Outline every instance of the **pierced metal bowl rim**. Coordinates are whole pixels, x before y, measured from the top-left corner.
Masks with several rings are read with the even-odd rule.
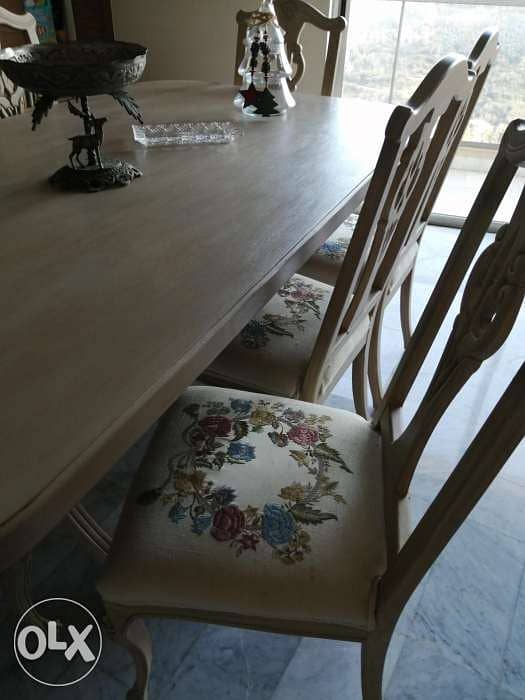
[[[95,41],[93,42],[65,42],[61,44],[48,43],[36,44],[26,44],[14,47],[6,47],[0,51],[0,65],[7,62],[11,65],[24,66],[39,66],[48,68],[69,69],[81,66],[86,67],[100,68],[105,66],[135,62],[147,57],[148,48],[140,44],[132,42],[114,41]],[[36,53],[42,48],[56,49],[59,47],[69,47],[67,46],[102,47],[125,47],[137,49],[136,55],[128,58],[124,57],[117,57],[111,60],[99,63],[93,63],[89,62],[74,64],[76,63],[49,63],[34,61],[19,61],[13,60],[12,56],[18,51],[33,49],[37,49]],[[6,55],[10,51],[10,56]]]

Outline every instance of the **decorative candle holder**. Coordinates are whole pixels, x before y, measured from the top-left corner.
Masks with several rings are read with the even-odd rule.
[[[143,174],[135,166],[121,160],[107,158],[102,155],[103,128],[108,118],[98,118],[89,110],[88,97],[108,93],[134,118],[142,124],[142,118],[138,105],[125,88],[141,79],[145,68],[147,49],[139,45],[122,42],[76,43],[28,45],[0,52],[0,68],[17,85],[39,96],[33,109],[33,131],[51,109],[58,98],[65,98],[70,113],[80,118],[83,124],[83,133],[69,139],[71,143],[69,162],[50,177],[50,183],[63,189],[92,192],[129,184],[134,179]]]

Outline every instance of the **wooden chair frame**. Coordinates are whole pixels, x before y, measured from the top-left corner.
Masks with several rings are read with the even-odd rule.
[[[299,41],[305,24],[311,24],[317,28],[329,33],[329,38],[322,83],[321,96],[331,96],[333,91],[341,34],[348,24],[344,17],[329,18],[304,0],[275,0],[275,7],[278,21],[285,34],[285,40],[290,63],[296,67],[294,75],[288,82],[291,91],[295,91],[304,74],[306,64],[304,54],[303,47]],[[237,70],[244,56],[246,29],[252,12],[240,10],[237,14],[236,19],[238,27],[234,84],[239,86],[243,83]]]
[[[418,248],[437,199],[468,124],[498,53],[499,45],[499,31],[490,29],[483,32],[477,41],[469,57],[469,69],[473,77],[474,83],[471,98],[462,123],[450,144],[448,153],[425,208],[419,220],[414,227],[414,233],[407,247],[414,241],[418,243]],[[411,305],[413,283],[417,258],[416,254],[404,277],[400,278],[392,291],[392,295],[401,287],[400,307],[401,315],[401,326],[404,340],[405,348],[412,332]]]
[[[390,290],[387,301],[388,303],[400,288],[400,319],[404,343],[406,348],[412,332],[411,307],[412,290],[417,259],[422,237],[439,193],[466,128],[497,54],[498,48],[498,30],[486,30],[479,38],[469,57],[469,67],[472,83],[472,91],[468,107],[464,113],[463,121],[459,124],[455,133],[451,134],[447,142],[447,154],[433,188],[423,209],[412,225],[412,232],[403,247],[403,251],[396,265],[396,270],[390,281]],[[389,275],[391,256],[395,254],[398,243],[395,239],[392,243],[392,251],[385,256],[385,261],[378,271],[375,286],[381,289]],[[315,270],[306,264],[303,275],[316,277]],[[375,373],[371,373],[371,380],[377,389],[374,379]]]
[[[449,257],[442,274],[433,290],[429,301],[412,336],[414,340],[407,346],[384,397],[377,407],[377,415],[381,414],[384,405],[401,406],[404,402],[442,324],[448,310],[466,274],[474,254],[494,218],[509,186],[525,159],[523,130],[525,129],[525,123],[519,119],[509,125],[503,137],[495,159],[487,175]]]
[[[33,99],[32,95],[20,87],[15,86],[7,77],[3,72],[0,72],[0,119],[22,113],[33,104]],[[27,33],[30,43],[37,44],[39,43],[36,20],[32,14],[28,13],[20,15],[13,13],[0,6],[0,25],[6,26],[23,31]]]
[[[467,282],[460,309],[439,364],[424,396],[408,425],[401,429],[400,412],[396,405],[386,400],[376,421],[382,440],[387,568],[377,582],[372,625],[368,631],[347,628],[332,622],[298,623],[261,618],[249,619],[230,613],[109,604],[107,610],[114,626],[115,638],[129,650],[135,661],[137,681],[127,697],[146,699],[151,660],[151,646],[145,625],[140,618],[148,615],[175,617],[284,633],[340,639],[362,643],[362,687],[364,700],[381,700],[383,668],[391,636],[402,611],[413,592],[525,435],[525,362],[512,381],[414,530],[410,534],[406,527],[407,492],[416,467],[426,444],[448,407],[480,365],[501,347],[512,329],[525,297],[525,188],[512,218],[478,259]],[[504,157],[516,163],[525,160],[525,121],[516,121],[509,126],[502,147]],[[441,317],[440,300],[433,297],[418,325],[434,325],[434,313]],[[477,201],[470,218],[484,233],[486,218],[484,203]],[[439,282],[446,286],[446,277],[452,268],[446,267]],[[496,199],[503,188],[492,179],[488,184],[496,187]],[[418,343],[415,333],[409,343],[409,352]],[[476,252],[472,246],[465,244],[464,254]],[[389,396],[395,396],[395,386]]]
[[[379,360],[380,352],[380,329],[385,306],[392,294],[393,277],[417,221],[424,210],[448,153],[449,145],[463,122],[473,88],[473,77],[469,74],[467,59],[453,53],[436,64],[407,103],[395,109],[387,126],[384,143],[322,325],[304,380],[301,397],[313,401],[323,401],[347,367],[353,362],[353,386],[356,411],[367,417],[366,389],[369,375],[375,405],[379,404],[382,394]],[[353,333],[362,325],[363,319],[369,320],[371,330],[360,348],[349,350]]]

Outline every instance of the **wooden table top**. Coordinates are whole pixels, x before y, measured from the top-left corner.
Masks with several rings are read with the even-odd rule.
[[[42,538],[182,392],[356,206],[374,166],[392,108],[387,105],[299,95],[297,107],[282,118],[250,122],[231,104],[235,88],[186,82],[159,82],[140,84],[133,89],[148,123],[190,119],[230,119],[240,122],[244,133],[231,145],[144,149],[132,141],[130,119],[109,96],[91,100],[95,115],[110,117],[105,130],[104,153],[134,162],[145,174],[126,188],[92,194],[73,194],[52,190],[46,178],[67,161],[69,138],[79,132],[80,120],[70,115],[64,104],[57,104],[36,132],[31,132],[29,114],[0,122],[0,319],[0,382],[3,404],[0,426],[0,569],[5,568]]]

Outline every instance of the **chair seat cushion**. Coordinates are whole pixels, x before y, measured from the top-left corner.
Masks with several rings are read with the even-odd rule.
[[[227,386],[235,386],[292,397],[297,396],[317,339],[333,288],[296,274],[280,290],[254,319],[245,327],[241,333],[216,359],[206,371],[205,378],[211,382]]]
[[[340,269],[350,243],[351,238],[356,226],[358,218],[358,214],[352,214],[336,232],[330,236],[327,240],[300,270],[301,274],[312,278],[328,285],[335,286]]]
[[[189,389],[165,415],[135,479],[118,526],[110,554],[98,586],[106,603],[142,610],[162,610],[164,614],[192,611],[190,616],[217,619],[217,614],[234,615],[237,620],[277,620],[329,624],[367,630],[373,625],[375,583],[386,567],[380,436],[360,416],[332,408],[232,390],[200,386]]]

